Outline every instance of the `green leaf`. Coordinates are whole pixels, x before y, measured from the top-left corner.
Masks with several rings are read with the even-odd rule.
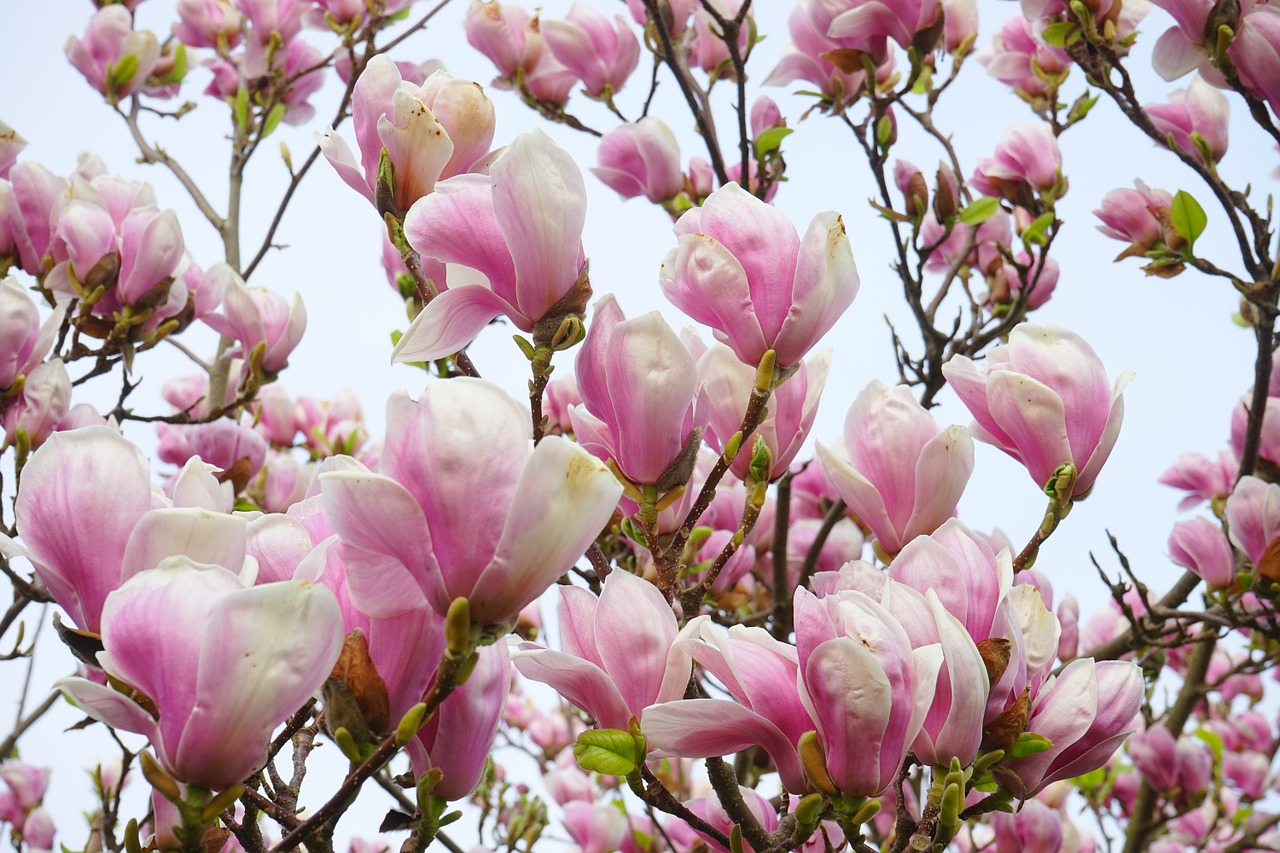
[[[587,772],[594,772],[606,775],[625,777],[634,771],[643,755],[638,755],[636,739],[628,732],[612,729],[582,731],[574,747],[574,756],[580,768]]]
[[[978,225],[992,218],[999,211],[999,200],[993,197],[982,197],[960,211],[957,216],[961,222],[970,225]]]
[[[1045,751],[1052,747],[1052,742],[1043,735],[1032,732],[1023,732],[1019,737],[1010,754],[1012,758],[1019,758],[1037,754]]]
[[[780,147],[782,139],[794,132],[792,128],[782,127],[774,127],[766,130],[757,137],[754,144],[756,158],[762,158],[775,151]]]
[[[1042,245],[1046,242],[1045,233],[1055,220],[1053,212],[1046,212],[1035,219],[1024,231],[1022,235],[1022,240],[1028,247],[1032,244]]]
[[[1171,223],[1176,233],[1188,242],[1187,251],[1192,248],[1196,240],[1204,231],[1208,221],[1205,212],[1196,200],[1189,194],[1180,189],[1173,198],[1170,208],[1170,217]]]
[[[188,60],[185,45],[179,42],[173,54],[173,63],[170,72],[163,77],[160,82],[167,84],[171,84],[180,83],[185,77],[188,67]]]
[[[234,123],[237,128],[244,129],[248,127],[249,113],[248,96],[248,88],[242,85],[238,90],[232,105],[232,114]]]
[[[1098,768],[1090,772],[1074,778],[1070,781],[1077,787],[1086,791],[1095,789],[1102,785],[1106,777],[1106,772],[1104,768]]]
[[[1099,99],[1098,95],[1089,96],[1086,94],[1079,97],[1072,105],[1068,118],[1070,122],[1074,123],[1084,119],[1097,103]]]
[[[1044,41],[1051,46],[1061,48],[1066,45],[1073,30],[1078,31],[1079,27],[1075,22],[1065,21],[1052,24],[1045,28],[1041,36]]]
[[[286,112],[286,106],[282,103],[277,103],[270,110],[264,121],[260,136],[260,138],[264,138],[268,136],[277,128]]]
[[[129,83],[138,71],[139,63],[138,57],[133,54],[125,54],[115,63],[109,64],[107,70],[107,86],[109,92],[114,93]]]
[[[1223,757],[1224,744],[1220,736],[1216,733],[1206,728],[1200,728],[1194,732],[1194,736],[1201,740],[1209,746],[1213,754],[1214,758],[1216,764],[1220,765]]]

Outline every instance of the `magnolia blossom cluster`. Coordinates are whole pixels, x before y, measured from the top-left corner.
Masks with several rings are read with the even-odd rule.
[[[390,359],[428,368],[426,385],[387,400],[384,437],[372,436],[355,393],[294,397],[277,384],[307,327],[303,303],[246,283],[273,244],[278,215],[256,256],[239,258],[239,182],[223,214],[188,184],[202,212],[227,243],[226,261],[202,268],[149,185],[113,176],[90,155],[65,177],[19,157],[24,140],[0,122],[0,273],[0,446],[21,476],[0,553],[25,602],[47,595],[67,617],[59,632],[81,664],[56,686],[91,719],[147,739],[138,761],[152,793],[147,849],[263,848],[257,813],[276,815],[289,844],[321,845],[352,792],[403,748],[409,770],[380,779],[405,790],[384,826],[409,829],[419,850],[453,819],[446,803],[470,798],[510,848],[532,847],[550,821],[546,807],[493,756],[500,742],[529,753],[566,836],[586,853],[868,849],[1094,850],[1093,828],[1076,807],[1082,796],[1101,822],[1130,819],[1135,848],[1236,850],[1273,845],[1276,731],[1261,703],[1280,535],[1280,379],[1232,413],[1230,446],[1215,460],[1188,453],[1161,479],[1207,510],[1172,526],[1167,556],[1205,596],[1204,612],[1170,619],[1167,602],[1141,584],[1113,586],[1113,601],[1089,617],[1034,559],[1074,505],[1098,488],[1122,425],[1128,371],[1113,377],[1079,334],[1025,318],[1046,305],[1064,271],[1050,254],[1068,184],[1058,139],[1093,103],[1059,104],[1074,55],[1120,61],[1136,39],[1143,3],[1029,0],[976,57],[1038,116],[1005,130],[990,155],[964,170],[950,145],[932,180],[894,152],[900,121],[931,127],[934,102],[977,45],[972,0],[797,0],[788,20],[790,42],[764,84],[812,86],[813,110],[843,117],[867,150],[900,255],[895,268],[930,350],[916,359],[894,334],[900,384],[866,383],[835,434],[810,434],[841,355],[821,346],[862,286],[844,216],[822,210],[802,229],[771,202],[786,177],[781,141],[794,129],[772,98],[747,99],[743,66],[761,38],[740,0],[631,0],[610,16],[578,3],[558,19],[508,3],[472,1],[462,23],[468,41],[498,68],[495,82],[550,119],[599,136],[594,176],[624,199],[645,197],[675,223],[649,283],[715,340],[594,291],[586,250],[587,184],[575,160],[542,130],[499,139],[494,102],[477,82],[379,53],[382,30],[407,17],[410,0],[179,0],[170,37],[138,27],[132,3],[102,3],[66,57],[131,126],[144,160],[186,174],[137,125],[152,99],[175,99],[193,62],[212,73],[206,93],[226,104],[235,175],[279,123],[307,124],[329,65],[348,86],[337,120],[315,143],[340,179],[372,205],[384,230],[382,265],[412,319]],[[1146,131],[1212,182],[1228,149],[1229,98],[1245,96],[1255,119],[1279,105],[1276,6],[1159,2],[1178,22],[1155,44],[1156,67],[1169,79],[1200,69],[1164,103],[1127,103]],[[1100,229],[1163,276],[1197,265],[1192,200],[1138,182],[1099,201]],[[975,439],[1005,452],[1029,473],[1019,488],[1049,506],[1026,547],[957,517],[976,467]],[[200,373],[164,385],[167,416],[133,414],[134,360],[201,321],[221,339]],[[694,112],[709,155],[683,160],[673,121],[623,117],[644,53],[672,73]],[[5,755],[0,820],[23,849],[53,849],[45,771]],[[280,783],[276,761],[290,739],[299,771],[316,737],[329,737],[352,764],[348,783],[313,815]],[[527,403],[480,376],[465,350],[498,317],[510,324],[532,373]],[[73,387],[119,366],[126,378],[112,412],[72,404]],[[736,81],[741,139],[716,140],[711,90]],[[1146,676],[1165,667],[1186,681],[1176,706],[1161,714]],[[574,89],[620,124],[597,131],[566,111]],[[969,426],[939,422],[929,410],[945,387],[971,414]],[[963,290],[972,328],[947,332],[934,316]],[[136,419],[158,420],[155,468],[129,436]],[[558,638],[544,637],[539,602],[556,586]],[[1250,628],[1249,646],[1216,636],[1217,626]],[[560,697],[551,708],[525,682],[548,684]],[[104,809],[123,783],[95,780]],[[302,39],[306,29],[338,45],[327,54]]]

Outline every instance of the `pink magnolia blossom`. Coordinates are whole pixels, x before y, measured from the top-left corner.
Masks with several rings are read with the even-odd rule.
[[[13,241],[5,253],[16,254],[21,268],[30,275],[37,276],[47,272],[46,259],[56,222],[56,211],[61,205],[69,186],[68,179],[55,175],[40,164],[24,160],[12,167],[7,181],[0,180],[0,233],[0,240]]]
[[[241,16],[230,0],[179,0],[177,8],[179,22],[174,27],[174,36],[189,46],[216,48],[219,44],[228,49],[237,47],[240,40]]]
[[[632,717],[644,722],[645,707],[682,698],[692,666],[688,652],[678,641],[675,615],[655,586],[619,568],[607,577],[599,599],[584,589],[571,586],[560,587],[561,652],[526,643],[515,656],[514,665],[527,678],[547,684],[594,718],[600,727],[627,730]]]
[[[141,88],[160,60],[160,47],[156,36],[149,31],[134,31],[132,15],[123,6],[111,5],[99,9],[90,20],[83,38],[73,36],[68,39],[65,50],[69,61],[95,89],[113,99],[129,95]],[[129,74],[126,62],[133,62],[132,70]]]
[[[90,426],[54,434],[28,461],[16,508],[22,544],[0,537],[0,547],[7,556],[25,556],[58,603],[80,629],[98,633],[106,597],[129,578],[171,556],[182,555],[203,562],[214,562],[252,578],[256,568],[246,557],[246,526],[245,519],[197,507],[220,503],[201,496],[193,482],[171,492],[183,505],[176,507],[150,483],[148,464],[137,448],[108,427]]]
[[[1226,503],[1225,513],[1231,542],[1247,556],[1254,566],[1258,565],[1267,548],[1280,534],[1280,486],[1269,484],[1253,475],[1240,478]]]
[[[710,74],[723,73],[725,68],[731,68],[728,47],[714,17],[706,7],[698,3],[693,10],[693,36],[690,46],[690,64]],[[734,19],[743,6],[743,0],[709,0],[711,6],[725,19]],[[749,29],[745,26],[739,31],[738,42],[739,56],[745,56],[748,50]]]
[[[974,429],[978,438],[996,446],[1024,464],[1038,486],[1044,487],[1061,464],[1071,463],[1077,469],[1071,497],[1082,497],[1091,489],[1116,440],[1123,417],[1122,391],[1132,377],[1131,371],[1122,373],[1111,390],[1107,386],[1105,369],[1090,346],[1074,333],[1056,326],[1023,323],[1011,332],[1008,344],[991,350],[981,367],[964,357],[956,357],[943,366],[944,374],[975,419]]]
[[[1153,725],[1145,731],[1134,735],[1127,743],[1127,748],[1135,767],[1156,791],[1171,792],[1178,786],[1178,770],[1176,750],[1176,741],[1169,729],[1162,725]]]
[[[1034,693],[1054,664],[1059,644],[1060,627],[1037,588],[1028,584],[1013,585],[1012,561],[1007,549],[995,554],[984,538],[952,518],[931,535],[914,538],[893,560],[889,577],[924,594],[934,590],[947,611],[958,619],[976,643],[995,637],[1010,641],[1010,661],[999,681],[991,685],[985,716],[988,723],[1015,701],[1028,688]]]
[[[766,78],[765,85],[779,86],[801,80],[816,86],[826,98],[841,104],[850,102],[860,95],[867,75],[861,70],[847,71],[831,62],[825,55],[848,47],[842,41],[830,37],[827,33],[839,7],[819,0],[799,0],[788,18],[788,27],[792,42],[784,51],[779,63]],[[880,65],[888,76],[892,71],[892,53]]]
[[[176,556],[132,578],[108,598],[102,614],[103,651],[98,658],[104,670],[147,696],[158,710],[156,717],[127,694],[85,678],[65,678],[56,683],[82,710],[114,727],[147,735],[164,769],[181,781],[223,789],[251,775],[263,765],[273,730],[319,688],[337,660],[342,645],[341,616],[333,596],[321,586],[298,581],[247,587],[228,569]]]
[[[758,365],[766,350],[775,350],[778,365],[785,368],[798,363],[839,318],[856,296],[859,280],[843,222],[838,213],[826,212],[816,215],[802,241],[786,216],[733,183],[713,192],[702,207],[687,211],[674,226],[680,244],[663,261],[659,280],[666,298],[695,320],[712,327],[717,338],[728,345],[746,365]]]
[[[492,164],[488,175],[460,175],[438,184],[434,192],[420,199],[405,218],[405,232],[410,244],[424,256],[474,269],[484,277],[483,283],[451,286],[425,306],[393,350],[393,361],[429,361],[459,352],[492,318],[503,313],[522,331],[535,333],[535,342],[549,340],[566,316],[581,315],[591,292],[583,274],[585,259],[580,239],[586,216],[585,184],[573,159],[540,131],[520,135]],[[527,214],[534,208],[540,212],[535,218]]]
[[[753,102],[750,114],[750,124],[752,139],[756,141],[765,131],[786,126],[786,121],[775,101],[767,96],[761,95]]]
[[[431,192],[437,181],[466,172],[488,152],[493,136],[495,117],[492,104],[479,85],[437,70],[420,87],[404,80],[397,65],[384,54],[372,58],[358,79],[352,95],[353,124],[361,162],[359,166],[346,141],[331,129],[317,136],[318,144],[343,181],[383,210],[405,213],[416,201]],[[394,186],[379,189],[379,162],[384,151],[394,169]],[[390,191],[390,199],[378,196],[382,191]]]
[[[0,280],[0,392],[12,387],[19,378],[28,374],[41,363],[51,348],[65,312],[65,306],[58,306],[42,324],[35,301],[26,293],[13,276]]]
[[[991,822],[995,836],[994,853],[1020,853],[1024,851],[1064,851],[1064,820],[1059,812],[1037,799],[1028,800],[1013,814],[996,813],[992,815]]]
[[[657,311],[628,321],[611,294],[598,301],[588,335],[576,358],[577,386],[584,405],[569,410],[576,441],[601,459],[613,459],[623,474],[636,484],[661,484],[665,490],[685,483],[693,460],[685,450],[691,441],[696,449],[701,424],[696,422],[694,404],[698,381],[693,357]]]
[[[464,25],[468,42],[493,62],[503,80],[514,79],[518,71],[532,72],[544,55],[545,44],[536,15],[531,18],[528,12],[521,6],[489,0],[473,0],[467,12]]]
[[[1153,124],[1159,131],[1172,137],[1175,145],[1198,160],[1204,161],[1201,150],[1191,139],[1191,134],[1198,134],[1207,145],[1213,163],[1220,162],[1228,148],[1228,131],[1229,107],[1226,96],[1198,75],[1193,78],[1186,89],[1179,89],[1170,94],[1170,103],[1146,105],[1145,109]]]
[[[830,367],[832,351],[826,348],[807,361],[801,362],[799,370],[779,386],[770,397],[767,415],[733,460],[732,470],[742,481],[747,479],[756,440],[763,440],[769,452],[769,465],[765,475],[770,482],[785,473],[805,442],[814,421]],[[739,430],[756,380],[755,371],[738,359],[727,347],[715,345],[698,360],[700,392],[706,404],[710,422],[706,438],[712,447],[723,453],[727,442]]]
[[[407,748],[418,777],[435,766],[443,770],[443,777],[432,793],[451,800],[463,799],[474,789],[482,777],[507,700],[512,678],[510,654],[505,643],[500,642],[478,649],[478,661],[466,682],[454,690]]]
[[[1174,465],[1160,475],[1159,482],[1189,493],[1178,505],[1178,510],[1186,510],[1194,507],[1205,501],[1213,502],[1224,501],[1233,490],[1238,469],[1238,460],[1230,449],[1221,452],[1216,462],[1201,454],[1190,453],[1179,456]]]
[[[817,457],[827,478],[852,510],[872,531],[884,553],[896,553],[915,537],[932,532],[953,515],[973,468],[973,446],[968,431],[956,425],[941,430],[931,415],[917,403],[907,387],[887,388],[876,380],[858,395],[845,420],[843,452],[818,445]]]
[[[306,312],[300,295],[296,293],[291,304],[278,294],[262,287],[248,288],[236,275],[225,290],[222,311],[207,315],[203,320],[218,332],[239,342],[240,348],[237,354],[247,359],[261,345],[263,349],[261,364],[263,370],[272,375],[287,366],[289,356],[300,341],[306,325]]]
[[[896,616],[911,641],[911,648],[925,648],[937,642],[942,648],[942,666],[938,669],[937,684],[919,733],[910,747],[917,759],[934,767],[946,767],[957,757],[963,766],[977,758],[991,685],[978,647],[960,620],[947,611],[937,593],[930,589],[923,594],[907,585],[892,582],[885,585],[880,603]]]
[[[1019,92],[1034,97],[1046,97],[1050,89],[1042,76],[1064,78],[1071,66],[1071,60],[1063,49],[1051,46],[1043,41],[1042,33],[1049,22],[1042,20],[1030,21],[1020,14],[1016,14],[1001,26],[992,39],[992,43],[978,54],[978,59],[986,68],[988,74]]]
[[[1032,287],[1025,304],[1028,310],[1040,309],[1052,296],[1057,286],[1060,271],[1058,261],[1051,255],[1043,255],[1043,263],[1040,254],[1032,255],[1021,251],[1016,253],[1015,260],[1027,270],[1022,274],[1013,263],[1004,263],[995,277],[989,297],[991,305],[1009,304],[1024,287],[1023,276]]]
[[[891,39],[904,49],[912,45],[918,33],[928,29],[942,12],[938,0],[857,0],[839,5],[849,7],[835,16],[827,32],[831,38],[844,40],[846,47],[870,54],[878,65],[888,52],[887,42]],[[925,50],[931,49],[934,45],[924,45]]]
[[[643,195],[653,202],[659,203],[672,199],[682,191],[684,180],[680,166],[679,146],[675,136],[661,120],[655,117],[647,116],[634,123],[621,125],[603,136],[598,149],[599,166],[591,169],[598,178],[625,199]]]
[[[1258,3],[1251,8],[1240,21],[1236,35],[1228,49],[1228,55],[1234,63],[1241,82],[1251,95],[1267,103],[1273,112],[1280,113],[1280,9],[1265,3]]]
[[[21,393],[4,408],[3,419],[6,446],[17,443],[19,431],[24,432],[31,447],[40,447],[70,412],[72,388],[70,377],[62,360],[56,358],[38,365],[26,376]]]
[[[301,30],[304,16],[309,4],[304,0],[234,0],[239,9],[251,23],[252,33],[258,41],[265,43],[269,42],[274,32],[284,44],[290,43]]]
[[[1100,208],[1093,212],[1104,223],[1097,229],[1109,237],[1130,242],[1136,252],[1150,251],[1165,242],[1165,226],[1173,196],[1164,190],[1150,188],[1141,181],[1135,181],[1135,189],[1120,188],[1110,192],[1103,198]]]
[[[1021,203],[1024,195],[1034,190],[1043,194],[1052,191],[1061,179],[1062,155],[1056,140],[1048,126],[1038,122],[1031,122],[1006,129],[993,157],[980,159],[971,181],[973,187],[985,195],[1005,198],[1015,203]]]
[[[0,763],[0,777],[12,798],[7,804],[15,806],[20,813],[25,813],[39,804],[42,800],[48,787],[50,772],[49,768],[40,768],[15,759],[7,759]],[[21,823],[15,819],[12,812],[0,813],[0,819],[13,823]]]
[[[175,211],[158,209],[142,200],[151,193],[148,187],[135,198],[133,207],[121,215],[118,199],[99,196],[103,201],[74,200],[60,212],[50,248],[55,264],[47,279],[48,288],[72,296],[82,296],[87,288],[101,284],[108,290],[93,310],[106,318],[128,306],[154,312],[144,328],[152,328],[161,320],[177,315],[186,306],[188,295],[185,283],[175,280],[186,248]],[[98,180],[96,190],[133,192],[135,187],[112,187],[109,181]]]
[[[999,275],[1003,266],[1003,251],[1008,251],[1013,239],[1012,223],[1008,214],[1001,209],[991,218],[979,225],[973,237],[974,247],[965,254],[973,227],[955,220],[949,230],[933,215],[927,216],[922,223],[920,240],[925,245],[934,246],[925,263],[926,270],[945,273],[952,268],[959,269],[961,265],[967,265],[980,271],[985,275]],[[940,169],[938,175],[940,181],[948,181],[948,176]]]
[[[577,75],[562,63],[548,50],[542,54],[537,64],[524,78],[525,86],[538,101],[551,106],[563,106],[568,100],[579,79]]]
[[[1123,661],[1096,662],[1087,658],[1073,661],[1043,685],[1034,702],[1026,729],[1046,737],[1053,745],[1045,751],[1034,755],[1002,762],[997,771],[1004,783],[1020,796],[1033,795],[1052,782],[1081,775],[1102,766],[1128,735],[1144,695],[1142,672],[1136,665]]]
[[[7,179],[11,169],[16,162],[19,154],[26,147],[27,141],[17,131],[2,120],[0,120],[0,179]]]
[[[639,61],[640,49],[639,43],[623,16],[616,15],[612,24],[601,14],[590,7],[575,3],[564,20],[542,20],[542,31],[547,47],[557,60],[582,80],[586,93],[594,97],[607,97],[621,89]]]
[[[342,538],[345,562],[384,567],[365,594],[376,606],[395,608],[405,596],[421,592],[442,616],[456,597],[468,597],[472,618],[482,623],[502,623],[512,619],[576,561],[601,530],[615,507],[623,488],[602,464],[568,440],[550,435],[533,448],[527,410],[492,383],[466,378],[428,385],[417,403],[400,391],[388,400],[387,441],[381,456],[380,475],[355,469],[320,474],[326,516]]]
[[[577,801],[564,804],[563,828],[583,853],[608,853],[621,849],[631,830],[629,816],[612,801],[590,802]]]
[[[795,598],[796,639],[802,688],[822,742],[831,779],[843,794],[874,797],[890,786],[910,748],[920,732],[932,703],[944,654],[940,645],[926,645],[914,649],[901,624],[886,608],[860,592],[843,592],[820,600],[801,588]]]
[[[213,79],[205,90],[205,94],[217,97],[231,104],[237,96],[243,79],[250,90],[279,86],[279,79],[289,80],[280,100],[286,110],[281,121],[294,127],[308,122],[315,116],[315,108],[308,100],[324,85],[323,67],[324,55],[300,38],[291,38],[281,50],[269,50],[269,44],[252,38],[241,51],[226,58],[208,58],[203,63],[213,74]]]
[[[1235,558],[1227,538],[1219,526],[1202,517],[1176,523],[1168,541],[1170,556],[1175,563],[1199,575],[1212,587],[1221,588],[1231,586],[1236,576]]]

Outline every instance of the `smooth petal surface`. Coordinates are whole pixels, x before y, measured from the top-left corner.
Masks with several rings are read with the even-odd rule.
[[[392,351],[391,362],[395,364],[406,362],[428,362],[453,355],[464,349],[492,319],[500,314],[510,315],[515,312],[515,308],[485,286],[463,286],[451,288],[439,294],[418,314]]]
[[[234,592],[224,598],[212,614],[200,651],[200,665],[195,687],[195,703],[173,756],[173,767],[183,779],[222,788],[246,777],[263,764],[272,731],[314,693],[331,671],[338,658],[343,641],[341,612],[332,594],[325,587],[297,580]]]
[[[586,216],[585,184],[576,164],[567,152],[555,145],[545,133],[539,130],[518,137],[491,166],[494,216],[509,249],[517,283],[516,301],[521,313],[533,320],[541,319],[575,282],[582,264],[581,236]],[[537,216],[528,215],[533,210],[539,211]]]
[[[492,562],[474,583],[470,593],[472,619],[500,622],[513,617],[545,590],[582,555],[607,522],[622,495],[622,486],[601,462],[563,437],[547,436],[535,448],[510,499],[510,509]]]
[[[239,572],[245,560],[248,526],[243,518],[195,508],[163,508],[150,511],[141,517],[128,542],[121,568],[121,582],[125,581],[142,571],[157,567],[164,558],[185,555],[195,562],[219,565],[233,572]]]
[[[432,594],[439,586],[438,569],[433,566],[429,557],[431,540],[422,510],[410,494],[394,480],[379,474],[343,471],[320,474],[325,515],[330,525],[342,538],[344,550],[353,549],[356,553],[345,556],[352,598],[360,608],[371,615],[392,616],[401,612],[419,596]],[[389,559],[376,559],[378,554]]]
[[[631,711],[612,679],[595,663],[562,652],[534,647],[528,644],[514,656],[514,665],[525,677],[548,685],[570,702],[596,719],[598,725],[603,728],[628,729]]]
[[[779,728],[763,717],[732,701],[713,699],[693,699],[665,703],[645,709],[643,732],[652,746],[669,754],[691,758],[728,755],[757,744],[772,758],[778,769],[783,786],[793,793],[807,792],[809,788],[794,747]]]
[[[120,572],[129,538],[140,517],[152,507],[153,497],[147,461],[138,448],[107,427],[94,426],[54,434],[30,458],[23,470],[23,485],[16,503],[16,517],[22,540],[43,582],[80,629],[100,631],[100,613],[107,594],[121,584]],[[111,501],[99,499],[109,493]]]

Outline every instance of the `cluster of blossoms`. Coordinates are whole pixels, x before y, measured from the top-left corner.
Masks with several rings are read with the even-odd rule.
[[[412,831],[406,849],[424,850],[454,818],[447,804],[470,799],[508,849],[531,848],[552,818],[584,853],[915,850],[1094,850],[1093,829],[1127,824],[1131,850],[1260,849],[1273,845],[1276,729],[1258,705],[1279,632],[1272,604],[1280,573],[1280,379],[1261,369],[1218,461],[1186,455],[1162,479],[1211,512],[1174,525],[1167,554],[1188,572],[1177,600],[1118,583],[1107,606],[1087,619],[1034,560],[1075,504],[1093,493],[1121,432],[1128,371],[1113,378],[1080,335],[1027,317],[1045,307],[1064,271],[1050,254],[1068,184],[1058,138],[1093,106],[1058,102],[1074,62],[1218,192],[1261,235],[1270,225],[1220,179],[1231,89],[1259,116],[1280,106],[1280,20],[1273,5],[1162,4],[1178,22],[1156,44],[1156,68],[1170,80],[1196,67],[1200,75],[1157,105],[1115,94],[1110,72],[1135,42],[1142,3],[1029,0],[975,57],[1039,117],[1007,129],[991,154],[964,170],[949,143],[933,181],[895,152],[900,118],[931,128],[933,104],[975,49],[979,25],[973,0],[798,0],[789,17],[790,42],[765,84],[809,83],[816,109],[844,117],[868,155],[899,256],[894,266],[927,347],[915,358],[894,332],[900,384],[867,383],[833,437],[814,424],[836,356],[821,347],[862,287],[844,216],[823,210],[802,231],[771,202],[785,176],[786,117],[770,97],[746,98],[744,64],[760,40],[750,5],[739,0],[627,0],[629,18],[575,5],[561,21],[505,3],[473,1],[463,22],[467,40],[498,68],[495,83],[550,119],[599,136],[597,179],[625,199],[644,197],[674,222],[652,282],[677,310],[712,333],[677,332],[659,311],[628,318],[617,295],[594,293],[584,242],[588,183],[568,152],[537,129],[496,146],[496,105],[478,82],[379,53],[374,38],[407,17],[410,0],[180,0],[170,39],[137,27],[132,3],[102,3],[66,56],[131,128],[145,160],[170,167],[226,242],[226,260],[202,269],[150,185],[111,175],[90,155],[65,177],[19,157],[24,141],[0,123],[0,419],[19,476],[12,526],[0,516],[0,558],[16,589],[1,635],[29,602],[51,600],[67,616],[58,633],[80,662],[56,687],[92,720],[147,739],[138,761],[152,794],[149,849],[266,851],[259,812],[278,818],[281,849],[327,844],[354,791],[404,749],[407,771],[380,781],[405,790],[383,827]],[[230,116],[234,176],[280,123],[308,125],[329,65],[344,82],[355,146],[330,126],[288,192],[321,154],[385,225],[382,265],[412,320],[389,357],[428,368],[423,390],[389,397],[383,438],[371,435],[355,393],[293,398],[277,384],[308,323],[302,302],[245,283],[272,245],[278,215],[253,261],[239,260],[239,182],[222,216],[138,124],[145,99],[175,99],[198,58]],[[1198,204],[1139,182],[1100,200],[1101,229],[1163,277],[1191,267],[1233,279],[1267,360],[1275,309],[1274,265],[1259,235],[1248,284],[1194,254]],[[976,468],[975,438],[1017,460],[1048,508],[1028,544],[971,529],[957,515]],[[676,133],[655,115],[627,121],[618,102],[646,50],[671,71],[694,112],[708,156],[683,159]],[[0,819],[23,850],[51,850],[54,824],[43,808],[49,773],[3,756]],[[498,317],[510,324],[530,371],[528,404],[480,376],[466,349]],[[135,359],[167,342],[203,369],[163,386],[169,414],[142,418],[127,405]],[[297,809],[306,755],[323,733],[352,764],[346,783],[314,814]],[[739,83],[739,145],[718,143],[709,93],[720,79]],[[111,412],[72,402],[74,387],[121,366],[126,378]],[[500,733],[542,772],[544,799],[492,759]],[[566,111],[575,88],[622,124],[597,132]],[[130,420],[157,421],[156,469],[126,433]],[[207,363],[176,339],[199,322],[220,337]],[[944,427],[929,410],[948,387],[973,419]],[[1144,672],[1181,678],[1179,698],[1160,712]],[[540,600],[558,587],[558,644],[541,635]],[[970,327],[945,330],[938,309],[963,291]],[[114,821],[122,782],[98,771],[96,791]],[[274,763],[289,742],[298,776],[285,783]],[[328,54],[301,39],[306,28],[341,43]],[[524,682],[547,684],[561,700],[549,710]],[[1206,611],[1176,610],[1203,581]],[[111,849],[142,850],[136,822]]]

